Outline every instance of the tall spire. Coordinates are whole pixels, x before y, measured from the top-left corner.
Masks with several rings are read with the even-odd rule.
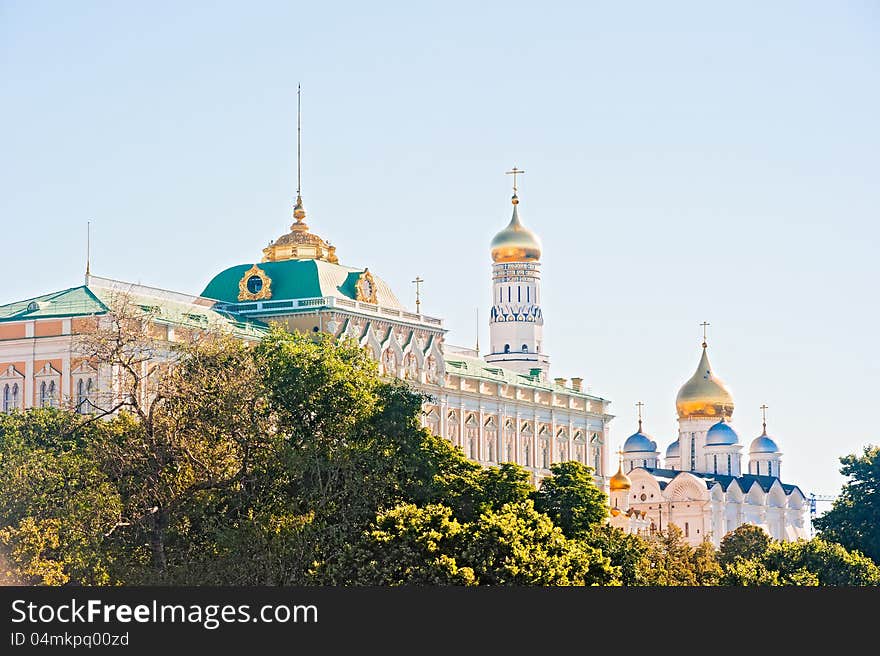
[[[298,84],[297,95],[297,193],[296,202],[293,215],[296,220],[297,224],[304,225],[303,220],[306,215],[302,202],[301,191],[301,84]]]
[[[87,221],[87,237],[86,260],[85,279],[85,283],[87,286],[89,282],[90,272],[90,221]]]

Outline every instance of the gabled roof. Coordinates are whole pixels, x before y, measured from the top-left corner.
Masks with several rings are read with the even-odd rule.
[[[756,481],[764,493],[769,492],[775,480],[779,482],[787,496],[797,489],[803,497],[803,492],[795,485],[782,483],[777,477],[746,474],[738,477],[719,474],[691,471],[686,471],[690,474],[698,478],[705,480],[708,488],[717,482],[725,492],[734,480],[743,492],[748,492]],[[660,468],[642,467],[657,479],[662,489],[677,476],[682,473],[682,470],[676,470]]]
[[[107,306],[87,287],[82,285],[0,306],[0,322],[16,321],[36,319],[59,318],[104,314],[108,311]]]
[[[602,398],[576,391],[553,382],[542,382],[528,375],[521,374],[494,364],[489,364],[478,358],[453,353],[447,355],[445,361],[447,374],[459,375],[494,382],[499,382],[524,387],[535,388],[546,391],[553,391],[596,401],[605,401]]]

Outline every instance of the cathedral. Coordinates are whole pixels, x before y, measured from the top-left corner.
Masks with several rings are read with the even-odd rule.
[[[741,471],[742,443],[731,423],[734,402],[726,386],[711,371],[705,341],[697,371],[678,393],[679,436],[667,449],[662,467],[655,441],[640,429],[624,443],[617,472],[609,476],[610,401],[586,391],[583,378],[551,378],[541,302],[541,240],[520,220],[515,167],[511,218],[490,243],[492,304],[489,310],[490,343],[487,353],[448,344],[442,319],[421,314],[418,299],[415,311],[405,308],[379,274],[381,263],[343,264],[334,246],[309,228],[299,185],[290,229],[268,245],[257,260],[233,265],[216,274],[197,296],[92,275],[87,265],[84,284],[0,306],[0,400],[4,413],[32,407],[67,406],[84,413],[118,402],[117,373],[77,351],[77,336],[106,324],[115,302],[122,298],[143,310],[158,338],[171,342],[207,330],[224,330],[243,340],[258,341],[273,321],[290,330],[356,340],[378,363],[382,375],[407,380],[427,397],[422,410],[423,425],[462,449],[467,457],[485,466],[514,461],[529,471],[534,484],[548,474],[552,463],[574,460],[593,468],[597,484],[610,493],[611,523],[628,531],[648,534],[675,523],[692,544],[708,539],[717,545],[725,533],[746,522],[762,526],[774,537],[789,540],[804,536],[804,494],[795,486],[781,483],[781,452],[766,431],[750,443],[747,474]]]
[[[729,389],[711,368],[704,334],[701,356],[695,372],[680,389],[675,400],[680,434],[667,448],[662,468],[656,441],[643,431],[640,403],[638,430],[626,439],[621,450],[619,469],[609,480],[611,524],[635,532],[655,532],[672,523],[681,528],[685,539],[694,546],[707,538],[717,547],[725,534],[746,523],[762,527],[771,537],[781,540],[808,539],[804,518],[807,501],[799,487],[781,482],[781,452],[775,440],[766,433],[766,405],[760,408],[764,412],[763,433],[750,441],[746,474],[742,470],[742,442],[731,421],[735,404]]]

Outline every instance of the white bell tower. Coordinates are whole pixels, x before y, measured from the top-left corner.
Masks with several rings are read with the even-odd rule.
[[[535,375],[546,381],[549,370],[549,358],[543,351],[543,316],[541,306],[540,271],[541,242],[535,234],[523,226],[519,219],[516,176],[524,172],[515,167],[507,173],[514,175],[513,213],[510,223],[492,239],[491,252],[493,263],[493,304],[489,315],[490,333],[490,352],[484,356],[485,362],[496,364],[525,375]]]

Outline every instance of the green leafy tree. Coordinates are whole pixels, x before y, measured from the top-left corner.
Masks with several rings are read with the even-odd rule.
[[[117,582],[112,572],[116,555],[109,547],[109,537],[120,518],[122,507],[120,496],[105,474],[97,466],[98,455],[93,444],[128,424],[123,418],[95,425],[81,426],[82,418],[72,412],[50,409],[30,409],[24,412],[0,414],[0,552],[5,562],[8,579],[27,584],[111,584]]]
[[[543,479],[538,490],[534,496],[535,508],[550,517],[555,525],[561,528],[566,536],[572,538],[584,537],[589,534],[593,527],[603,524],[608,516],[608,496],[596,486],[593,477],[593,469],[575,461],[551,464],[551,475]]]
[[[778,571],[769,569],[761,559],[747,559],[739,558],[727,564],[719,580],[719,585],[744,587],[787,586],[819,586],[818,576],[814,573],[802,568],[796,570],[787,575],[783,575]]]
[[[600,551],[580,542],[566,538],[562,531],[552,523],[546,515],[536,511],[531,500],[507,504],[498,511],[488,510],[470,528],[467,543],[460,562],[471,567],[481,585],[595,585],[612,584],[619,574]]]
[[[718,585],[719,580],[723,572],[722,568],[718,561],[716,550],[710,541],[704,540],[701,544],[694,548],[690,559],[696,585],[707,586],[713,586]]]
[[[642,564],[641,578],[647,585],[656,586],[694,586],[698,584],[693,562],[694,549],[684,540],[682,531],[676,524],[669,524],[667,530],[658,533],[647,540],[648,549]]]
[[[862,455],[852,454],[841,458],[842,467],[839,472],[848,478],[832,508],[814,521],[814,525],[820,537],[827,541],[839,543],[849,550],[859,550],[880,565],[880,447],[870,445],[865,447]]]
[[[620,584],[626,586],[639,586],[648,584],[643,577],[644,566],[643,562],[649,549],[647,542],[639,535],[627,533],[616,527],[605,524],[593,526],[589,534],[580,539],[586,544],[608,557],[612,566],[618,570],[617,578]]]
[[[348,552],[340,565],[344,571],[335,577],[349,584],[369,585],[475,585],[477,581],[472,568],[459,566],[459,562],[466,537],[466,528],[452,516],[451,509],[438,503],[421,508],[413,504],[402,504],[378,515],[374,525]]]
[[[530,482],[530,473],[519,465],[512,463],[504,463],[499,466],[485,468],[480,471],[477,481],[480,497],[479,501],[482,508],[498,510],[503,506],[509,503],[520,503],[527,500],[535,491]]]
[[[760,559],[765,555],[772,541],[769,535],[760,527],[750,524],[743,524],[724,536],[720,544],[718,559],[722,566],[730,565],[739,560]]]
[[[856,551],[849,551],[841,545],[825,541],[819,538],[814,538],[809,541],[782,542],[776,541],[771,544],[764,559],[767,568],[778,572],[784,580],[790,580],[803,572],[808,572],[815,576],[820,586],[880,586],[880,569],[871,559]]]

